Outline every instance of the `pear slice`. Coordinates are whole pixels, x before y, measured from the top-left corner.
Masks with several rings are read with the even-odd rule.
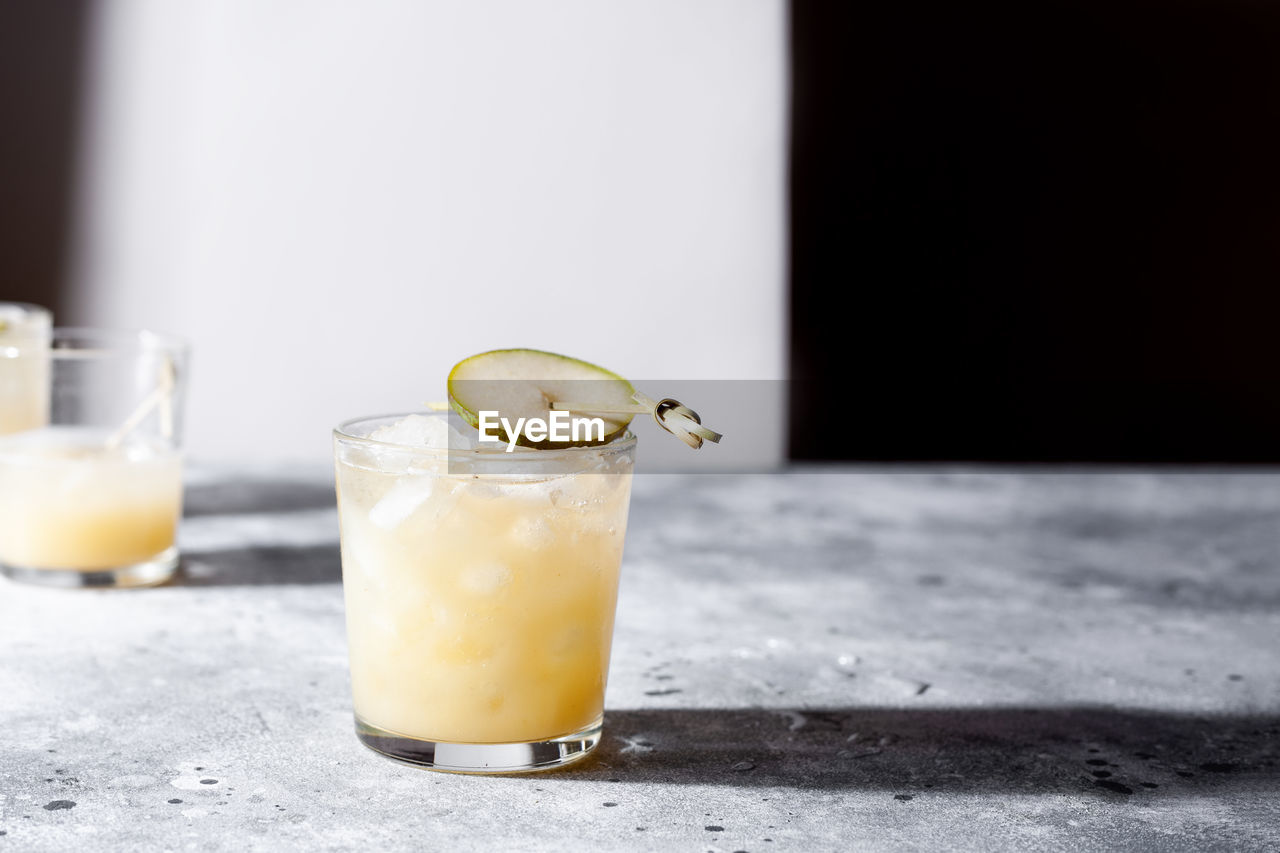
[[[585,440],[563,442],[531,441],[521,431],[518,444],[541,448],[593,445],[607,442],[627,428],[637,408],[632,396],[636,391],[628,380],[597,365],[562,355],[531,349],[505,349],[481,353],[460,362],[450,372],[447,385],[450,405],[469,425],[479,428],[480,412],[495,412],[513,424],[520,418],[537,418],[549,423],[553,404],[567,402],[574,403],[574,417],[598,417],[604,422],[604,442]],[[504,441],[508,440],[505,430],[499,429]]]

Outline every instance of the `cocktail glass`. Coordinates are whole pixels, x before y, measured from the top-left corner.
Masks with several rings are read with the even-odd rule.
[[[347,421],[335,430],[336,473],[351,674],[357,735],[367,747],[397,760],[440,770],[477,773],[515,772],[551,768],[582,758],[599,742],[636,441],[629,433],[601,446],[505,453],[502,448],[431,448],[379,441],[371,436],[404,416],[388,416]]]
[[[49,403],[48,353],[51,318],[50,311],[39,306],[20,303],[0,303],[0,435],[36,428],[47,424]]]
[[[55,586],[145,586],[167,581],[179,564],[175,538],[182,502],[182,466],[180,441],[188,348],[180,340],[156,334],[86,329],[54,329],[47,354],[50,396],[48,424],[0,437],[0,573],[18,581]]]

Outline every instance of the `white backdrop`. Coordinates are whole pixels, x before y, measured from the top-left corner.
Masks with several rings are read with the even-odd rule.
[[[324,460],[329,455],[329,429],[347,417],[409,408],[443,396],[443,378],[454,361],[488,348],[527,346],[566,352],[635,378],[774,379],[784,377],[785,12],[782,0],[560,0],[484,2],[252,0],[107,0],[97,6],[72,313],[58,322],[158,328],[191,338],[194,356],[187,436],[192,457],[203,461]],[[782,411],[763,408],[752,414],[768,427],[754,452],[781,459]]]

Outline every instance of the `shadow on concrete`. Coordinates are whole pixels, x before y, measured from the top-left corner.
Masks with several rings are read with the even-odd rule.
[[[904,710],[839,708],[819,710],[626,710],[606,712],[604,740],[587,764],[556,774],[562,779],[634,781],[741,786],[783,786],[813,789],[880,789],[904,798],[927,796],[930,792],[1036,794],[1092,792],[1104,801],[1127,802],[1173,797],[1210,796],[1249,791],[1280,793],[1280,715],[1216,716],[1083,707],[1055,709],[1017,708]]]
[[[171,584],[176,586],[308,585],[313,584],[336,584],[341,582],[341,567],[339,546],[335,543],[315,546],[275,546],[183,553],[181,571]]]
[[[336,503],[334,485],[313,481],[262,480],[236,480],[238,481],[189,485],[184,494],[184,517],[261,513],[282,513],[334,508]]]

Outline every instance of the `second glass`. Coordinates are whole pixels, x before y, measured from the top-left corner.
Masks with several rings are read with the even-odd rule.
[[[182,341],[155,334],[86,329],[55,329],[45,354],[48,371],[48,420],[46,424],[0,437],[0,573],[19,581],[54,586],[144,586],[166,581],[177,569],[176,531],[182,507],[182,466],[180,448],[187,351]]]

